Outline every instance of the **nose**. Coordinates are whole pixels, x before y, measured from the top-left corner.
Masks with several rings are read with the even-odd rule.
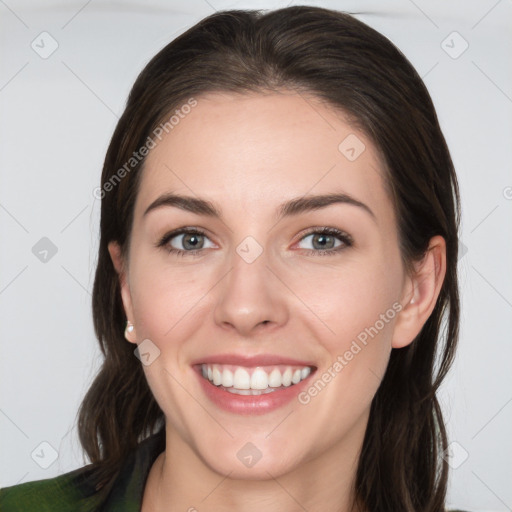
[[[283,325],[287,322],[289,315],[286,298],[286,289],[269,268],[265,250],[256,260],[249,263],[236,253],[231,258],[231,270],[218,286],[214,316],[216,324],[225,329],[234,331],[237,335],[246,337],[258,332],[263,328],[271,330]]]

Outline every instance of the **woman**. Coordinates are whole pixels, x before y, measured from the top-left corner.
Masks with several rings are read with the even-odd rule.
[[[56,478],[14,486],[0,492],[1,510],[255,510],[444,511],[448,466],[442,456],[448,441],[436,393],[454,357],[460,319],[456,267],[459,212],[456,174],[429,95],[411,64],[388,39],[349,15],[315,7],[292,7],[265,13],[247,11],[221,11],[201,21],[159,52],[137,78],[108,150],[101,180],[101,239],[93,295],[94,323],[105,360],[78,413],[80,440],[92,464]],[[444,338],[440,331],[442,319],[446,322]]]

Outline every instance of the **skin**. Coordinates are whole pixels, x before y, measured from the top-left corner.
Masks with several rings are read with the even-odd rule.
[[[445,275],[445,245],[442,237],[434,237],[423,260],[416,263],[414,275],[407,274],[400,255],[394,209],[383,183],[384,168],[378,152],[367,136],[348,124],[343,115],[315,98],[284,91],[280,93],[235,95],[213,93],[199,97],[197,106],[151,151],[146,162],[136,202],[128,259],[124,259],[115,241],[108,247],[120,280],[125,313],[136,329],[126,337],[133,344],[149,338],[160,349],[160,356],[144,369],[150,387],[166,418],[166,451],[158,457],[151,470],[144,493],[143,511],[184,510],[295,511],[300,506],[309,511],[348,511],[371,402],[385,372],[390,352],[412,343],[434,307]],[[402,308],[307,405],[295,401],[264,415],[239,415],[221,410],[204,395],[190,362],[219,353],[282,355],[313,362],[320,377],[365,329],[372,325],[395,304]],[[276,221],[276,208],[291,198],[335,192],[344,192],[368,206],[375,216],[355,205],[337,204]],[[154,245],[167,233],[183,226],[201,227],[207,234],[201,254],[178,256]],[[221,220],[167,206],[143,213],[160,194],[172,192],[210,200],[222,213]],[[327,226],[348,232],[355,243],[331,254],[318,254],[308,229]],[[366,148],[355,161],[349,161],[337,148],[349,134],[355,134]],[[235,249],[249,235],[265,250],[249,265]],[[257,464],[248,469],[237,459],[237,452],[249,441],[263,453]],[[186,251],[181,235],[173,239],[172,246]]]

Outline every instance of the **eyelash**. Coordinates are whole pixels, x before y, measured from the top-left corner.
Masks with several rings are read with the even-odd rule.
[[[320,228],[312,228],[300,237],[299,242],[311,234],[319,234],[336,237],[344,244],[334,249],[322,250],[304,250],[309,255],[334,255],[347,248],[353,246],[353,239],[349,234],[336,228],[324,227]],[[190,234],[199,235],[207,237],[207,234],[199,228],[181,228],[164,235],[156,245],[159,248],[163,248],[170,254],[174,254],[181,257],[188,256],[197,256],[205,249],[199,249],[187,251],[174,248],[167,245],[174,237],[184,234]]]

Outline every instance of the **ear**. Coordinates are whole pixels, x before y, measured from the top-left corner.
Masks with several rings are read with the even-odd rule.
[[[422,261],[415,263],[414,274],[408,277],[405,284],[401,303],[403,307],[396,320],[392,341],[392,348],[402,348],[413,342],[430,316],[436,304],[446,273],[446,244],[444,238],[440,236],[435,236],[430,241],[428,249]]]
[[[108,244],[108,250],[119,279],[122,301],[127,320],[132,323],[134,318],[132,305],[131,294],[129,284],[127,277],[127,266],[124,260],[121,249],[118,243],[113,241]],[[132,331],[125,330],[125,338],[132,343],[136,343],[136,337],[135,326]]]

